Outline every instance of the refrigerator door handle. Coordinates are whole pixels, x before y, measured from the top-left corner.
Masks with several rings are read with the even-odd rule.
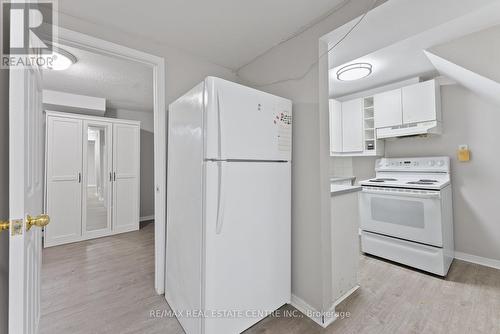
[[[216,234],[220,234],[222,230],[224,217],[225,195],[224,168],[225,170],[224,162],[218,162],[218,198],[217,218],[216,225]]]
[[[220,95],[218,91],[217,92],[217,105],[218,125],[218,155],[219,159],[222,159],[222,146],[223,142],[222,133],[223,133],[222,128],[222,121]]]

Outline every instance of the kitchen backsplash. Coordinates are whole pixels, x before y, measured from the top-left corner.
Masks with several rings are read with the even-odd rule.
[[[330,157],[329,175],[332,176],[352,176],[354,175],[353,168],[353,159],[350,157]]]

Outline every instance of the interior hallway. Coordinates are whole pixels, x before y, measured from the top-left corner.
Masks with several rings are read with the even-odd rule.
[[[138,231],[50,248],[43,250],[41,334],[89,334],[156,333],[171,334],[184,333],[176,318],[155,318],[150,316],[150,311],[170,309],[162,296],[155,295],[154,287],[154,224],[149,224]],[[370,257],[362,256],[360,279],[362,288],[339,306],[336,311],[350,312],[350,317],[337,321],[326,329],[322,329],[306,317],[292,318],[267,318],[248,330],[246,334],[302,334],[365,333],[369,334],[402,333],[475,333],[500,334],[500,271],[460,261],[455,261],[446,280]]]

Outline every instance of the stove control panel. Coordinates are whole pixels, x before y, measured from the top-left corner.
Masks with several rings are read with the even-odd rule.
[[[403,171],[405,170],[410,171],[433,172],[450,172],[450,161],[449,157],[422,157],[420,158],[384,158],[376,160],[375,171]]]

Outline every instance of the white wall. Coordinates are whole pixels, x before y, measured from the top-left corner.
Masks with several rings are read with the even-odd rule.
[[[8,161],[9,157],[8,153],[9,137],[8,129],[9,125],[8,112],[8,102],[9,104],[8,92],[9,78],[7,70],[0,70],[0,132],[1,136],[0,141],[0,157],[2,161],[0,164],[0,220],[7,219],[9,214],[8,199],[9,180],[8,169]],[[0,233],[0,334],[7,334],[8,330],[8,275],[9,255],[8,233],[4,231]]]
[[[329,160],[328,107],[327,64],[321,64],[324,68],[319,76],[318,66],[302,79],[266,86],[262,84],[293,77],[301,77],[309,66],[318,59],[318,39],[322,36],[356,17],[368,8],[373,1],[362,0],[349,2],[336,13],[294,38],[277,46],[239,71],[239,75],[243,82],[255,87],[293,100],[293,145],[292,178],[292,293],[317,310],[324,310],[330,308],[331,272],[331,245],[327,241],[330,223]]]
[[[104,116],[109,117],[139,121],[141,122],[140,141],[140,217],[148,217],[154,215],[154,121],[153,112],[137,111],[120,109],[118,110],[108,110]]]
[[[330,157],[329,162],[329,176],[331,177],[335,176],[337,177],[344,176],[349,177],[347,176],[352,176],[354,175],[353,168],[353,158],[349,157]]]
[[[454,234],[456,251],[500,261],[500,239],[499,198],[498,191],[500,184],[500,158],[498,146],[500,142],[500,132],[498,128],[500,121],[500,106],[493,104],[481,97],[458,85],[442,86],[443,135],[430,138],[407,138],[394,141],[386,142],[386,153],[387,157],[445,155],[452,158],[452,175],[454,218]],[[459,144],[468,144],[472,152],[472,160],[467,163],[459,163],[456,158],[456,152]]]
[[[111,27],[97,25],[77,18],[60,13],[59,16],[59,26],[68,29],[79,32],[149,53],[165,58],[166,64],[166,103],[167,105],[173,101],[198,83],[202,81],[204,77],[211,75],[235,81],[236,78],[233,72],[228,69],[205,60],[178,49],[170,45],[154,42],[140,36],[136,36]]]

